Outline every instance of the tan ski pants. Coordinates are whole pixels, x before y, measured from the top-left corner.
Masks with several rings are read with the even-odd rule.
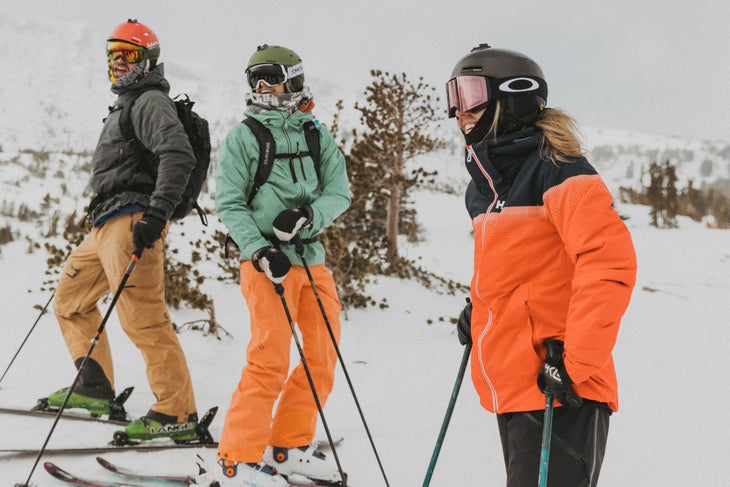
[[[172,325],[165,303],[164,270],[164,230],[163,237],[150,249],[146,249],[132,271],[115,307],[123,330],[141,353],[145,362],[149,385],[158,400],[151,408],[155,412],[177,417],[179,422],[187,421],[189,414],[196,412],[192,383],[185,357]],[[74,361],[85,356],[102,320],[98,302],[103,295],[116,292],[133,254],[132,231],[134,223],[141,218],[142,212],[116,216],[100,227],[93,228],[83,241],[71,254],[65,264],[55,295],[54,310],[68,348]],[[105,330],[90,357],[99,364],[110,383],[114,388],[114,374],[110,344]]]

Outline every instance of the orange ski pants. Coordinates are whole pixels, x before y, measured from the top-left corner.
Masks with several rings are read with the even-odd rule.
[[[289,373],[292,341],[292,332],[280,297],[275,291],[274,286],[264,273],[257,272],[250,261],[243,261],[240,266],[241,290],[249,310],[251,337],[246,353],[247,364],[243,368],[241,379],[232,396],[218,447],[218,457],[230,463],[259,462],[267,445],[288,448],[309,445],[314,439],[318,412],[312,391],[301,362]],[[304,267],[293,264],[283,283],[285,300],[293,321],[298,325],[305,360],[310,371],[318,398],[323,407],[333,386],[337,354],[308,277]],[[309,267],[335,339],[339,342],[341,306],[332,275],[323,264]],[[272,415],[277,400],[276,412]]]
[[[123,330],[141,353],[145,362],[149,385],[157,400],[151,409],[159,413],[177,417],[179,422],[187,421],[189,414],[196,412],[192,383],[185,356],[172,325],[165,302],[164,253],[163,249],[166,232],[153,248],[145,250],[133,270],[115,306]],[[133,254],[132,231],[134,223],[141,218],[142,212],[115,216],[102,226],[93,228],[78,247],[71,253],[65,264],[54,298],[54,310],[67,346],[74,361],[85,356],[102,320],[98,302],[103,295],[117,290]],[[105,330],[90,357],[100,365],[110,384],[114,388],[114,374],[110,344]]]

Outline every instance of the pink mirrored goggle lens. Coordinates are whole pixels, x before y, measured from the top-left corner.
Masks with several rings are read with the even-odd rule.
[[[485,104],[489,101],[487,79],[482,76],[467,76],[459,76],[448,81],[446,85],[447,107],[449,119],[454,117],[457,110],[463,112],[472,110]]]

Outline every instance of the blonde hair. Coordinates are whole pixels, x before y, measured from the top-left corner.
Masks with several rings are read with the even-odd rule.
[[[540,147],[540,152],[553,163],[560,163],[571,162],[571,158],[583,157],[586,153],[581,144],[581,133],[577,122],[563,110],[558,108],[544,108],[540,112],[534,124],[542,132],[543,136]],[[500,120],[501,108],[501,100],[496,100],[495,114],[487,134],[488,138],[496,137]]]
[[[555,108],[546,108],[541,111],[534,125],[543,133],[543,139],[541,143],[541,152],[554,163],[561,162],[570,162],[572,158],[583,157],[586,153],[581,144],[581,133],[577,123],[571,116],[561,109]]]

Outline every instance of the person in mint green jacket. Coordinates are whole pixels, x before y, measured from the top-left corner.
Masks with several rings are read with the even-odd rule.
[[[303,253],[335,337],[339,340],[341,307],[333,277],[325,265],[325,249],[316,237],[350,206],[351,198],[345,160],[333,137],[324,126],[315,121],[311,111],[314,105],[309,87],[305,85],[301,57],[285,47],[262,45],[252,55],[246,71],[251,93],[247,95],[245,116],[259,121],[273,135],[276,156],[272,160],[271,171],[264,183],[254,189],[261,148],[251,128],[243,122],[232,128],[222,143],[216,177],[216,206],[218,214],[240,251],[240,274],[241,290],[249,310],[251,334],[241,379],[233,394],[218,447],[219,461],[223,468],[223,485],[243,485],[247,482],[273,487],[288,485],[282,476],[297,474],[328,482],[341,482],[339,469],[320,452],[311,447],[316,428],[318,410],[301,362],[289,373],[292,334],[282,301],[282,295],[303,338],[304,352],[318,398],[323,406],[332,388],[337,355],[308,276],[294,244],[297,237],[303,242]],[[304,135],[305,123],[313,121],[319,134],[320,163],[317,171]],[[277,292],[277,285],[284,287],[281,297]]]

